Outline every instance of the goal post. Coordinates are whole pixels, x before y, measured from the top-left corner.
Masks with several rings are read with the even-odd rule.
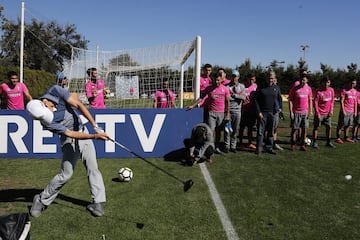
[[[85,84],[88,78],[86,74],[87,69],[93,67],[97,67],[99,78],[104,80],[106,86],[110,91],[106,100],[106,104],[107,108],[153,108],[153,95],[157,89],[161,89],[163,80],[168,79],[169,83],[169,87],[176,95],[175,106],[183,109],[185,101],[189,101],[199,97],[200,88],[199,83],[200,78],[201,46],[201,37],[198,36],[193,40],[176,43],[145,48],[111,51],[103,51],[98,48],[95,51],[76,48],[72,48],[72,55],[71,59],[64,67],[64,72],[68,79],[68,87],[71,92],[77,92],[81,101],[85,104],[88,104],[85,94]]]

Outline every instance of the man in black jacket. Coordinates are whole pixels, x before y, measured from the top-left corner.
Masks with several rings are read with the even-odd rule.
[[[282,110],[282,106],[276,106],[278,103],[282,105],[281,96],[280,90],[278,86],[274,84],[274,80],[276,76],[274,72],[270,72],[268,77],[266,81],[267,85],[266,87],[262,88],[256,92],[255,99],[256,112],[258,120],[257,125],[257,145],[256,154],[260,154],[263,150],[264,135],[266,131],[265,147],[265,151],[272,154],[277,154],[273,149],[274,139],[273,135],[274,133],[274,127],[276,108],[280,107]]]

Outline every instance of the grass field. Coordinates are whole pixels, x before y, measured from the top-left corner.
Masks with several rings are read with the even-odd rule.
[[[107,193],[106,216],[99,218],[92,217],[85,209],[90,199],[85,171],[80,161],[73,177],[52,205],[38,218],[31,218],[31,238],[36,240],[97,239],[228,239],[227,235],[222,223],[203,174],[203,166],[208,170],[236,234],[232,239],[352,239],[360,239],[359,221],[360,217],[360,170],[359,157],[360,143],[337,145],[336,149],[325,148],[325,141],[319,140],[320,150],[308,148],[308,152],[290,151],[288,121],[282,121],[280,131],[280,139],[285,150],[275,155],[263,154],[258,156],[251,152],[230,153],[222,156],[216,155],[213,163],[194,167],[183,166],[179,160],[147,159],[183,180],[192,179],[195,183],[189,191],[184,194],[182,184],[150,165],[139,159],[99,159],[99,166],[104,178]],[[59,169],[60,160],[26,159],[0,159],[0,215],[18,212],[27,212],[34,195],[42,190]],[[117,170],[125,165],[134,171],[134,180],[129,183],[121,183],[114,180],[117,176]],[[352,174],[352,180],[344,180],[346,174]],[[320,137],[324,135],[323,127],[320,132]]]

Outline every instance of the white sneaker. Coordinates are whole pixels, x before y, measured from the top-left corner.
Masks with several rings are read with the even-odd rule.
[[[40,195],[38,194],[36,195],[35,195],[33,199],[33,203],[31,208],[30,211],[30,215],[33,217],[39,217],[44,210],[46,209],[46,207],[45,205],[41,203],[40,199]]]
[[[95,203],[91,204],[87,206],[87,210],[90,211],[93,216],[100,217],[104,215],[104,209],[101,203]]]
[[[218,154],[222,155],[224,153],[218,148],[216,148],[215,151],[216,154]]]
[[[283,151],[284,149],[279,145],[275,143],[273,149]]]

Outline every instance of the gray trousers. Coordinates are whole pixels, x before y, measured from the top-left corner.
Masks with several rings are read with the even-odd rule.
[[[97,163],[95,147],[91,139],[84,140],[80,140],[69,138],[65,136],[61,136],[61,143],[63,155],[60,172],[53,178],[40,195],[40,199],[43,204],[47,206],[51,204],[55,199],[59,193],[62,187],[69,181],[73,174],[78,159],[81,159],[87,171],[88,181],[90,189],[91,197],[94,203],[106,202],[105,188],[101,172],[99,171]],[[87,132],[86,128],[83,132]]]
[[[237,140],[240,126],[241,116],[241,110],[237,111],[231,111],[230,109],[231,120],[231,124],[233,131],[232,133],[227,133],[229,132],[224,131],[224,137],[225,147],[228,149],[236,149],[237,144]]]

